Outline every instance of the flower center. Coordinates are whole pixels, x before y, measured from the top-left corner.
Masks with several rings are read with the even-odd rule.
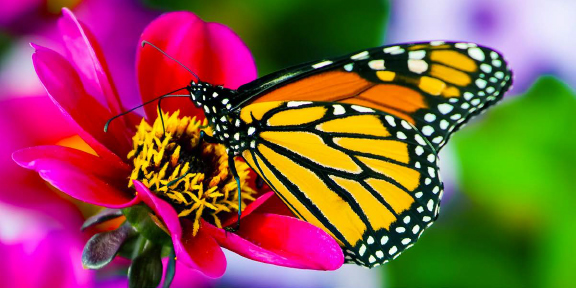
[[[132,180],[139,180],[159,197],[171,203],[177,212],[179,217],[186,217],[194,221],[193,232],[195,236],[199,228],[201,218],[222,228],[220,217],[238,211],[238,199],[237,184],[229,169],[228,162],[228,156],[223,145],[203,142],[199,145],[200,128],[210,135],[212,131],[205,119],[202,124],[195,118],[185,117],[179,118],[179,110],[171,115],[167,113],[163,114],[165,122],[165,133],[159,116],[151,127],[143,118],[137,127],[137,131],[133,138],[133,150],[126,156],[133,161],[133,169],[129,180],[128,187],[133,187]],[[247,163],[236,161],[236,169],[240,178],[242,200],[253,201],[256,192],[247,185],[249,170]],[[247,206],[242,202],[242,208]]]

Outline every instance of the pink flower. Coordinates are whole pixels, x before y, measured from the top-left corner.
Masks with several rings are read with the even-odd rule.
[[[133,162],[125,158],[133,148],[131,139],[136,132],[140,117],[134,112],[111,123],[108,134],[103,131],[104,124],[111,117],[127,109],[123,107],[100,48],[92,33],[79,22],[70,11],[65,9],[60,24],[68,59],[47,48],[36,45],[33,60],[36,71],[50,97],[79,137],[73,137],[64,145],[45,145],[18,150],[12,157],[20,166],[37,171],[42,178],[66,194],[85,202],[110,208],[125,208],[143,202],[150,207],[156,216],[158,227],[169,233],[178,261],[211,277],[219,277],[224,273],[226,262],[221,246],[251,259],[282,266],[311,269],[330,270],[339,268],[343,261],[342,251],[334,239],[319,228],[290,216],[267,212],[271,201],[278,201],[272,192],[264,193],[244,209],[241,229],[235,233],[226,232],[221,228],[234,224],[234,213],[227,219],[212,224],[205,217],[199,218],[199,228],[194,220],[178,216],[184,212],[175,208],[174,204],[150,191],[145,184],[147,179],[134,179],[132,188],[127,188],[129,178],[134,175]],[[163,15],[149,25],[141,37],[155,44],[189,67],[204,80],[233,89],[256,77],[256,70],[248,49],[234,33],[221,24],[204,22],[192,13],[178,12]],[[192,78],[182,67],[150,48],[139,49],[137,61],[138,80],[143,101],[186,85]],[[169,99],[163,109],[170,111],[181,110],[182,114],[194,116],[200,113],[190,102]],[[154,120],[155,106],[146,106],[147,119]],[[27,110],[31,114],[42,113],[42,107],[37,110]],[[94,98],[105,99],[105,105]]]

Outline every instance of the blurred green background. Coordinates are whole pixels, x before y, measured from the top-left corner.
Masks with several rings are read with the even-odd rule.
[[[249,260],[231,257],[229,269],[225,277],[210,284],[217,287],[496,287],[573,287],[576,267],[576,130],[575,57],[564,46],[570,49],[576,45],[576,21],[562,11],[574,11],[574,1],[503,1],[441,0],[430,4],[423,0],[389,1],[362,0],[348,1],[323,0],[315,1],[298,0],[274,1],[256,0],[234,1],[145,0],[136,4],[153,13],[176,10],[191,10],[206,21],[223,23],[231,28],[242,38],[253,53],[260,76],[298,63],[347,53],[364,48],[404,41],[441,39],[475,41],[503,52],[516,75],[515,86],[502,103],[474,120],[455,135],[441,154],[442,172],[447,190],[439,219],[423,236],[415,246],[391,263],[371,270],[344,268],[345,277],[332,275],[337,272],[308,272],[283,268],[268,270],[259,264],[252,265]],[[0,34],[0,50],[3,54],[3,65],[14,55],[9,47],[31,32],[10,22]],[[45,13],[40,15],[47,23],[58,18],[57,13]],[[538,29],[527,29],[530,22],[540,23]],[[341,282],[314,280],[325,276]],[[60,1],[48,1],[57,6]]]

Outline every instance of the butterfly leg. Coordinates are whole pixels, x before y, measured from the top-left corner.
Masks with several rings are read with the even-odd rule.
[[[242,210],[241,192],[240,177],[239,177],[235,167],[234,156],[230,154],[228,160],[229,164],[229,168],[231,171],[235,179],[237,184],[238,202],[238,219],[236,224],[235,227],[225,227],[225,230],[230,232],[234,232],[239,230],[240,228],[240,222],[241,218]]]
[[[262,189],[263,185],[264,187],[264,182],[263,178],[259,175],[257,175],[257,177],[255,181],[256,188],[258,189]]]
[[[233,227],[225,227],[225,231],[234,232],[240,229],[241,210],[242,208],[241,192],[240,177],[239,177],[235,167],[234,156],[233,154],[230,154],[228,160],[229,168],[237,184],[238,202],[238,219],[236,225]],[[211,143],[221,143],[217,139],[213,137],[208,135],[202,130],[200,133],[200,140],[199,145],[204,141]]]

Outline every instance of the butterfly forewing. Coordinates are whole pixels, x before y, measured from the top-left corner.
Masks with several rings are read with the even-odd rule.
[[[368,107],[391,114],[407,121],[420,130],[425,138],[437,151],[445,144],[451,133],[464,123],[472,116],[501,99],[511,84],[511,73],[501,55],[491,49],[471,43],[451,43],[438,41],[434,42],[406,44],[375,48],[330,60],[323,60],[294,67],[262,78],[239,88],[240,96],[245,103],[257,103],[275,101],[324,101],[348,103]]]
[[[437,216],[443,186],[438,176],[437,159],[435,150],[419,131],[406,120],[388,113],[361,106],[342,103],[285,101],[251,103],[243,108],[240,117],[252,130],[249,148],[241,153],[247,162],[272,188],[297,216],[327,231],[344,247],[346,261],[370,267],[376,266],[396,257],[404,250],[412,245]]]

